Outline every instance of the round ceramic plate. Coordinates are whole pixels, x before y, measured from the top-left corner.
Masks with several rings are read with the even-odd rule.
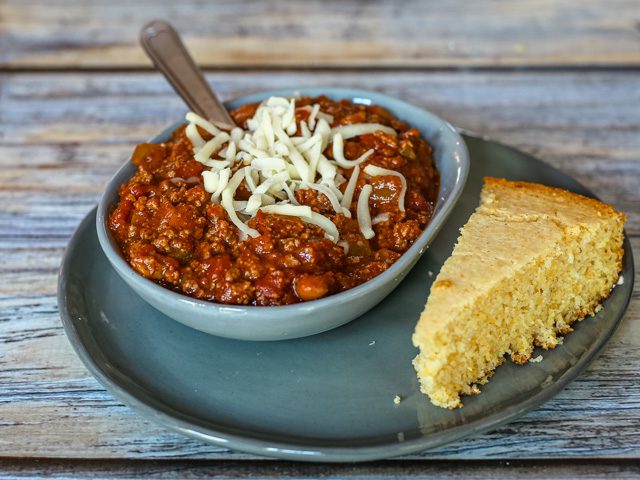
[[[74,348],[91,372],[116,397],[145,416],[179,432],[221,446],[267,456],[310,461],[358,461],[385,458],[427,449],[496,427],[542,404],[575,378],[596,356],[621,321],[631,296],[634,266],[629,242],[625,238],[624,283],[616,287],[598,315],[578,323],[557,349],[543,353],[544,361],[519,367],[509,362],[500,367],[479,396],[464,398],[465,407],[451,411],[433,406],[420,391],[411,362],[417,352],[411,344],[411,333],[427,298],[431,283],[453,248],[459,230],[477,205],[483,177],[488,175],[537,182],[591,195],[582,185],[549,166],[509,147],[466,135],[471,158],[471,169],[464,193],[436,240],[400,286],[373,310],[345,326],[307,338],[277,342],[245,342],[219,338],[188,328],[160,314],[135,295],[112,269],[97,243],[94,211],[86,217],[71,240],[62,267],[59,282],[59,305],[64,326]],[[398,405],[393,402],[397,394],[402,399]]]

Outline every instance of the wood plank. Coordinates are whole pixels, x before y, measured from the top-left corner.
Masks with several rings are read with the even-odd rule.
[[[634,72],[550,73],[453,73],[383,72],[364,76],[358,73],[301,72],[271,72],[215,73],[208,77],[223,97],[228,98],[259,90],[297,86],[354,86],[383,92],[431,110],[459,127],[477,132],[529,152],[575,177],[602,198],[628,214],[627,230],[631,233],[640,233],[640,190],[637,186],[640,178],[640,82]],[[67,199],[81,193],[96,199],[103,185],[131,150],[133,145],[157,133],[181,117],[186,109],[160,75],[139,73],[124,77],[120,74],[44,74],[40,75],[16,74],[0,76],[0,155],[9,164],[0,171],[0,200],[5,208],[14,213],[25,208],[23,201],[40,204],[39,209],[49,209],[48,201],[28,193],[33,190],[63,190]],[[20,158],[20,162],[10,162],[11,158]]]
[[[119,478],[172,479],[178,475],[184,479],[216,478],[221,479],[246,478],[258,479],[285,478],[362,479],[366,478],[385,479],[407,478],[428,479],[436,477],[440,479],[484,479],[488,478],[503,479],[602,478],[613,476],[618,479],[638,478],[640,467],[636,461],[566,461],[443,461],[388,461],[359,464],[310,464],[276,461],[243,462],[233,461],[119,461],[9,460],[0,466],[0,478],[8,480],[27,478],[77,479]]]
[[[42,239],[47,248],[39,248],[40,241],[29,241],[35,254],[29,264],[37,263],[39,269],[35,275],[29,275],[29,269],[24,267],[25,282],[30,283],[37,278],[46,278],[46,283],[36,288],[41,293],[25,295],[25,285],[0,291],[0,342],[4,354],[0,360],[0,439],[2,456],[104,458],[254,458],[248,455],[227,451],[176,435],[139,417],[115,400],[87,373],[69,346],[59,323],[55,302],[56,265],[63,246],[54,249],[49,241]],[[640,455],[640,385],[635,380],[640,363],[640,304],[637,291],[625,321],[600,357],[586,373],[553,400],[522,418],[493,432],[408,458],[531,458],[591,456],[600,457],[620,456],[633,457]],[[18,261],[26,260],[22,249],[1,248],[10,268]],[[632,238],[634,252],[640,252],[640,237]]]
[[[0,343],[3,353],[0,365],[0,457],[127,458],[224,458],[247,459],[256,457],[205,444],[173,433],[138,416],[109,395],[86,371],[71,349],[60,325],[55,304],[55,269],[51,268],[47,273],[39,272],[38,276],[47,278],[49,291],[39,295],[1,295],[0,300]],[[640,304],[637,293],[625,320],[600,357],[588,370],[553,400],[518,420],[494,431],[431,451],[406,456],[410,459],[463,459],[615,457],[637,458],[640,454],[640,386],[635,378],[640,367]],[[633,249],[640,252],[640,238],[634,238]]]
[[[0,166],[0,298],[0,456],[117,459],[248,459],[253,457],[207,445],[176,435],[135,415],[105,392],[83,367],[68,344],[59,322],[55,296],[57,267],[68,238],[83,216],[91,209],[108,177],[130,152],[133,144],[151,135],[181,116],[185,109],[158,74],[137,73],[128,75],[112,74],[0,74]],[[640,111],[636,108],[640,95],[636,74],[622,72],[560,73],[453,73],[381,72],[373,75],[327,72],[246,72],[209,75],[210,79],[226,98],[254,90],[294,85],[356,85],[390,94],[428,108],[462,127],[475,130],[532,152],[589,185],[594,191],[629,214],[629,229],[636,258],[640,258]],[[640,279],[636,278],[636,292],[625,321],[600,357],[586,373],[553,400],[515,422],[489,433],[407,459],[444,459],[594,457],[639,458],[640,452],[640,385],[636,380],[640,364]]]
[[[329,4],[325,1],[285,2],[280,0],[235,2],[230,0],[216,2],[182,1],[178,7],[172,2],[51,0],[44,9],[37,0],[6,0],[0,3],[0,60],[0,67],[8,69],[85,68],[151,68],[137,43],[137,34],[142,25],[154,18],[169,18],[184,35],[198,62],[208,68],[249,67],[374,67],[387,68],[408,67],[549,66],[640,65],[638,42],[639,9],[636,0],[618,0],[613,3],[596,0],[523,0],[516,2],[490,0],[482,2],[448,1],[424,2],[413,0],[398,2],[348,0]]]

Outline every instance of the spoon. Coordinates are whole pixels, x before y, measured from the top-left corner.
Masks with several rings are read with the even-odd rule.
[[[236,125],[232,117],[213,91],[184,45],[177,31],[166,21],[154,20],[144,26],[140,33],[140,43],[155,66],[164,76],[192,111],[224,128],[229,129]]]

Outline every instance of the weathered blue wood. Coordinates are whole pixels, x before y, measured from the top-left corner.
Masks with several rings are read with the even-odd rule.
[[[419,0],[389,1],[343,0],[329,3],[324,0],[293,2],[255,0],[203,2],[194,1],[141,3],[124,0],[96,1],[48,0],[46,10],[38,1],[2,0],[0,14],[0,41],[12,47],[0,50],[0,67],[19,68],[121,68],[152,68],[136,42],[136,30],[153,18],[169,18],[184,37],[199,64],[215,68],[250,67],[319,67],[326,66],[387,68],[448,66],[471,67],[477,66],[534,65],[555,66],[578,65],[640,65],[637,33],[637,0],[616,0],[614,5],[598,0],[521,0],[505,4],[502,0],[425,2]]]
[[[0,457],[104,459],[248,459],[253,457],[204,444],[173,434],[140,418],[111,397],[90,377],[69,346],[59,321],[55,297],[57,269],[66,243],[76,225],[93,206],[104,184],[136,143],[150,136],[180,116],[185,109],[160,76],[152,74],[0,74],[0,304]],[[459,126],[483,133],[533,153],[574,176],[629,215],[628,228],[636,258],[640,258],[640,86],[636,72],[423,73],[291,72],[222,72],[208,77],[226,98],[253,90],[295,85],[351,85],[382,91],[433,110]],[[640,283],[639,279],[626,320],[595,364],[556,398],[517,421],[484,435],[403,459],[469,459],[640,458]]]

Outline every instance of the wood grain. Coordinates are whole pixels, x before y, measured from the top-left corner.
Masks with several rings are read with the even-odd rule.
[[[36,463],[23,460],[10,460],[0,465],[0,478],[8,480],[39,477],[73,479],[122,478],[173,479],[177,477],[184,479],[216,478],[221,479],[249,478],[256,479],[286,478],[359,479],[369,478],[382,479],[412,478],[423,479],[458,479],[462,477],[473,480],[491,478],[495,479],[602,478],[612,476],[619,480],[637,478],[640,473],[640,466],[634,461],[609,460],[588,462],[580,461],[501,461],[386,461],[361,464],[310,464],[276,461],[166,461],[75,461],[41,460]]]
[[[523,0],[516,2],[493,0],[478,2],[436,0],[428,2],[413,0],[398,2],[346,0],[315,0],[302,2],[262,1],[181,1],[178,9],[175,2],[73,0],[50,0],[45,7],[39,1],[5,0],[0,4],[0,67],[7,69],[87,68],[98,69],[138,69],[151,67],[137,43],[137,33],[142,25],[154,18],[169,18],[186,38],[186,42],[200,64],[208,68],[247,67],[376,67],[393,69],[399,67],[604,66],[619,65],[640,66],[640,11],[636,0],[601,1],[597,0]]]
[[[208,78],[225,99],[259,90],[300,86],[353,86],[383,92],[431,110],[461,128],[477,132],[534,154],[579,180],[605,200],[628,214],[627,230],[633,234],[640,233],[640,107],[640,80],[635,72],[547,73],[455,73],[383,72],[364,76],[357,72],[284,72],[211,73]],[[25,210],[25,203],[38,203],[39,216],[55,207],[50,202],[29,193],[36,188],[64,192],[63,202],[77,194],[97,195],[116,167],[126,159],[134,144],[152,136],[182,117],[186,107],[158,74],[64,74],[7,74],[0,77],[0,154],[9,164],[0,171],[0,200],[4,201],[4,208]],[[21,201],[10,201],[17,194]],[[10,158],[20,158],[20,162],[11,162]]]
[[[210,446],[172,433],[137,416],[114,399],[88,374],[69,346],[59,321],[55,297],[57,270],[64,248],[74,228],[92,207],[107,180],[136,144],[181,117],[186,109],[158,75],[149,73],[103,73],[85,74],[0,74],[0,256],[0,433],[0,457],[104,459],[221,459],[246,460],[254,457]],[[533,153],[580,180],[629,215],[628,228],[636,258],[640,257],[640,89],[636,74],[629,72],[462,72],[458,73],[382,72],[367,76],[357,72],[247,72],[209,74],[209,79],[225,98],[261,89],[301,85],[344,85],[378,90],[433,110],[461,127],[471,129]],[[640,364],[640,279],[636,278],[636,290],[624,323],[594,365],[552,401],[515,422],[491,432],[429,452],[412,455],[406,459],[473,459],[640,458],[640,383],[636,380]],[[59,476],[83,476],[58,463],[58,470],[14,467],[15,475],[52,472]],[[87,476],[104,476],[109,463],[76,469]],[[635,470],[607,464],[602,472],[631,474]],[[122,476],[135,476],[140,470],[121,464]],[[186,468],[190,476],[206,475],[196,466]],[[560,469],[556,472],[578,472],[582,464],[572,464],[578,470]]]
[[[23,295],[0,301],[0,344],[4,353],[0,363],[0,456],[84,458],[171,458],[210,459],[223,458],[246,459],[255,457],[204,444],[170,432],[136,415],[106,392],[86,371],[69,346],[59,321],[55,305],[55,268],[40,274],[50,280],[49,292],[38,297]],[[636,378],[640,362],[640,305],[636,294],[625,320],[600,357],[587,371],[553,400],[518,420],[493,432],[455,443],[439,449],[405,457],[415,459],[499,459],[577,457],[603,458],[622,457],[637,458],[640,454],[640,388]],[[633,249],[640,252],[640,238],[633,238]]]
[[[151,67],[137,43],[138,28],[153,18],[167,18],[176,25],[200,64],[213,71],[208,79],[227,98],[262,89],[307,85],[352,86],[381,91],[429,109],[458,125],[530,152],[573,176],[628,215],[627,228],[636,260],[640,257],[640,10],[637,0],[527,0],[515,1],[406,0],[402,2],[347,0],[280,1],[126,0],[0,0],[0,321],[0,478],[341,478],[459,478],[637,478],[640,474],[640,280],[637,273],[633,299],[623,324],[594,364],[565,390],[537,410],[490,433],[397,460],[361,465],[309,465],[267,460],[201,443],[147,422],[114,399],[90,376],[70,347],[61,326],[55,296],[58,265],[71,233],[96,201],[106,181],[135,145],[181,117],[186,108]]]

